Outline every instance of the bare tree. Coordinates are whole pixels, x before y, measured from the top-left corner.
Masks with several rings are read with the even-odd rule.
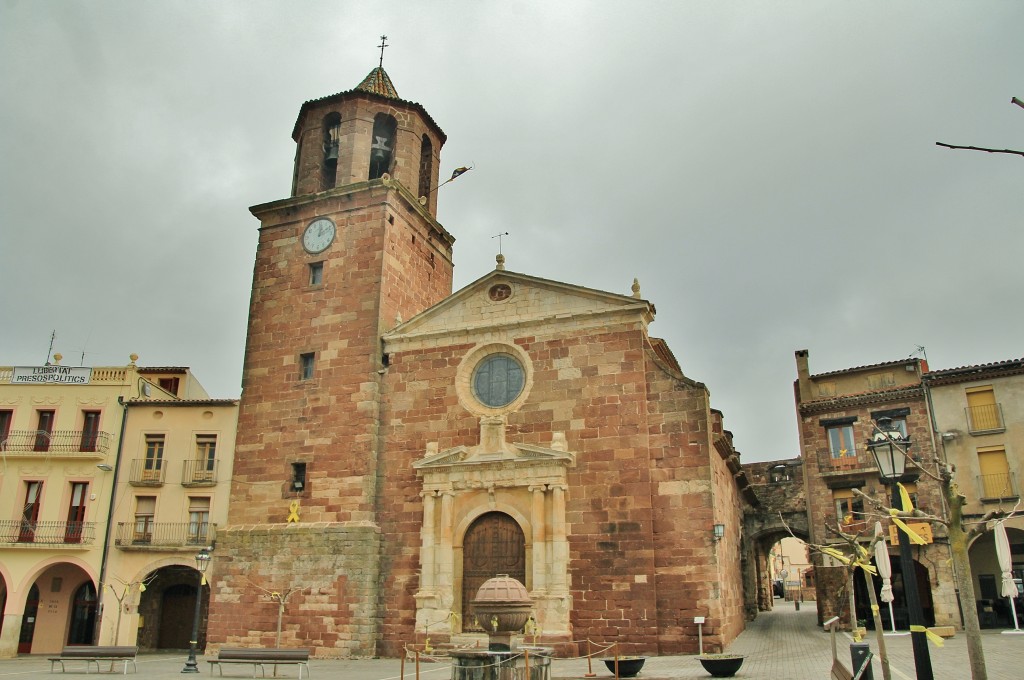
[[[289,588],[282,591],[271,590],[263,587],[255,583],[247,577],[246,578],[250,585],[263,592],[268,599],[277,604],[278,611],[277,616],[275,647],[280,647],[283,615],[288,599],[295,594],[306,590],[310,590],[317,586],[306,586]]]
[[[101,588],[106,587],[112,594],[118,603],[117,614],[114,631],[113,645],[117,646],[118,642],[121,622],[123,613],[127,612],[130,607],[130,602],[126,602],[130,597],[132,589],[138,586],[138,590],[140,594],[145,591],[146,587],[158,576],[155,572],[138,581],[126,581],[118,577],[112,577],[112,580],[116,581],[117,585],[110,583],[101,584]]]
[[[937,474],[930,471],[922,465],[917,466],[922,473],[938,482],[949,512],[948,519],[916,509],[908,511],[898,511],[858,490],[854,490],[883,516],[895,520],[912,519],[946,527],[951,552],[954,579],[960,598],[972,680],[987,680],[987,668],[985,662],[977,610],[974,604],[976,600],[969,558],[969,547],[974,538],[985,532],[989,522],[1015,516],[1017,509],[1016,504],[1011,511],[993,510],[979,520],[968,522],[964,519],[963,508],[967,500],[955,482],[955,466],[935,458]]]
[[[957,149],[983,151],[983,152],[1024,156],[1024,151],[1013,150],[1009,149],[995,149],[982,147],[955,145],[936,141],[936,145],[951,149]],[[1015,97],[1012,97],[1010,102],[1024,109],[1024,102]]]

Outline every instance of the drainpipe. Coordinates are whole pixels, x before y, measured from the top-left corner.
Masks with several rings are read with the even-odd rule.
[[[98,608],[93,635],[93,644],[99,644],[103,611],[103,591],[106,573],[112,529],[112,520],[115,504],[118,478],[122,457],[123,445],[127,421],[128,405],[125,401],[123,396],[118,396],[118,402],[122,407],[122,420],[113,470],[113,478],[106,520],[107,524],[101,558],[97,599]]]

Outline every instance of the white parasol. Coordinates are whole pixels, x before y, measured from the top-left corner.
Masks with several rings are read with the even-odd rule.
[[[894,618],[892,603],[894,599],[891,582],[892,574],[891,564],[886,539],[876,540],[874,547],[874,555],[877,571],[882,580],[882,586],[879,597],[882,602],[888,603],[890,615],[892,634],[897,634]],[[881,522],[875,522],[875,537],[884,536]]]
[[[1003,522],[997,522],[993,530],[998,564],[1001,572],[1001,595],[1010,599],[1011,609],[1015,632],[1021,632],[1017,618],[1015,599],[1019,593],[1012,572],[1012,562],[1011,551],[1007,534]]]

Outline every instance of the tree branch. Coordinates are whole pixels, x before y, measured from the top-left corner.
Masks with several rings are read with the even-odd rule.
[[[999,154],[1008,154],[1024,156],[1024,151],[1005,149],[995,149],[971,146],[954,145],[940,142],[936,142],[936,145],[952,149],[969,150],[973,150]]]

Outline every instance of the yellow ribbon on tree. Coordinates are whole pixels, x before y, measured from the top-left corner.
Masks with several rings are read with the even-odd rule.
[[[865,562],[857,561],[855,564],[855,566],[859,567],[868,573],[872,575],[877,575],[877,569],[873,566]]]
[[[897,485],[900,495],[903,511],[910,512],[914,509],[912,501],[908,491],[903,484],[898,482]]]
[[[924,626],[920,625],[910,625],[910,632],[922,632],[926,634],[926,638],[937,646],[942,648],[944,645],[944,639]]]
[[[879,607],[876,603],[871,605],[871,610],[874,614],[878,614],[879,612]]]
[[[825,554],[832,557],[837,560],[846,565],[850,565],[850,558],[840,551],[829,547],[823,547],[819,550]]]

